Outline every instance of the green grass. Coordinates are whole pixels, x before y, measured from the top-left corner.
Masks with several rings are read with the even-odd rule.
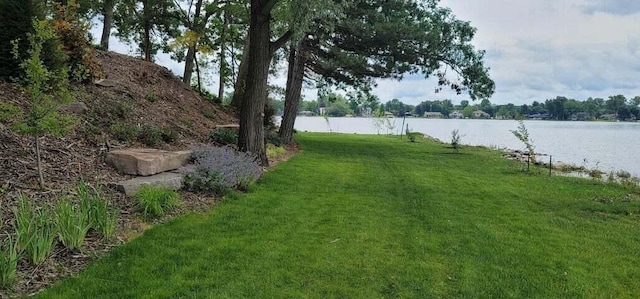
[[[69,279],[38,296],[45,298],[389,298],[633,298],[640,294],[640,201],[629,189],[582,179],[526,174],[513,162],[501,159],[498,153],[480,148],[464,148],[457,155],[444,145],[422,140],[413,143],[388,137],[324,134],[301,134],[299,139],[303,152],[264,176],[248,194],[233,195],[206,215],[188,215],[149,230],[141,237],[117,249],[79,275]]]

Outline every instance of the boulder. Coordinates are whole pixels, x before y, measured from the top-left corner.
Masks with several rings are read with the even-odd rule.
[[[183,184],[184,175],[179,173],[170,172],[167,172],[145,177],[138,177],[125,181],[120,182],[114,184],[117,190],[124,193],[129,196],[133,196],[142,185],[157,185],[162,186],[168,188],[172,190],[178,190],[182,188]]]
[[[116,168],[119,172],[127,174],[143,176],[148,176],[177,169],[186,164],[191,156],[191,151],[182,151],[172,152],[154,149],[146,149],[131,149],[115,150],[108,153],[106,158],[106,162]]]

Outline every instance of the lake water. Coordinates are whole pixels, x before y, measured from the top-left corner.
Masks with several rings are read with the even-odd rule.
[[[569,122],[547,121],[524,121],[537,153],[552,155],[554,163],[561,161],[567,163],[608,172],[612,171],[625,170],[636,176],[640,176],[640,155],[634,151],[640,149],[640,123],[608,122]],[[430,119],[407,118],[406,123],[412,131],[423,133],[448,143],[451,139],[451,132],[457,128],[462,136],[461,140],[462,144],[491,146],[512,149],[524,149],[524,145],[509,131],[517,129],[518,123],[513,120]],[[385,134],[391,132],[384,126],[376,126],[374,118],[330,118],[326,120],[322,117],[297,117],[295,128],[300,131],[369,134]],[[395,127],[392,132],[399,135],[403,119],[399,118],[388,119]]]

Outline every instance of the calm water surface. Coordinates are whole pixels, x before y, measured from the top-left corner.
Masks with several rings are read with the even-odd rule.
[[[640,147],[640,123],[604,122],[568,122],[546,121],[524,121],[537,152],[552,155],[554,162],[560,161],[603,171],[627,170],[636,176],[640,176],[640,156],[635,151]],[[458,129],[462,137],[462,143],[470,145],[480,145],[514,149],[524,149],[524,145],[514,137],[510,130],[516,130],[518,123],[512,120],[492,120],[422,119],[407,118],[406,122],[411,130],[423,133],[449,143],[452,131]],[[295,128],[300,131],[374,134],[399,133],[402,122],[402,118],[388,119],[395,127],[391,132],[384,125],[381,129],[375,125],[375,120],[371,118],[330,118],[326,120],[322,117],[297,117]]]

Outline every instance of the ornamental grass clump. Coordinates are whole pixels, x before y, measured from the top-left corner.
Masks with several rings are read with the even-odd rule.
[[[56,216],[59,240],[67,248],[71,250],[80,249],[88,232],[92,225],[91,221],[90,212],[91,210],[73,204],[70,199],[61,199],[58,203],[56,211]]]
[[[145,219],[160,217],[164,216],[167,212],[180,203],[180,195],[176,192],[165,187],[148,185],[144,185],[135,193],[134,198],[136,199],[138,208],[142,213]]]
[[[54,214],[45,206],[36,209],[31,203],[28,197],[21,195],[18,200],[18,206],[14,211],[14,227],[16,231],[17,249],[20,252],[25,251],[28,259],[33,265],[39,265],[53,252],[55,238],[57,230],[54,219],[50,216]]]
[[[233,189],[244,191],[248,189],[249,185],[256,181],[262,173],[262,170],[254,156],[245,152],[240,152],[228,147],[205,147],[194,150],[193,156],[195,164],[183,169],[185,175],[185,185],[187,189],[191,191],[213,193],[213,194],[224,195],[226,190]]]
[[[108,201],[102,198],[102,192],[100,188],[92,190],[91,186],[86,183],[81,181],[78,186],[77,190],[78,196],[80,202],[81,210],[86,211],[89,217],[89,221],[91,228],[107,238],[112,237],[115,232],[115,228],[117,220],[117,211],[109,206]]]
[[[12,287],[14,283],[16,275],[17,269],[17,263],[19,258],[19,254],[17,249],[16,244],[13,239],[9,236],[8,240],[4,240],[2,245],[0,247],[0,289],[8,289]]]

